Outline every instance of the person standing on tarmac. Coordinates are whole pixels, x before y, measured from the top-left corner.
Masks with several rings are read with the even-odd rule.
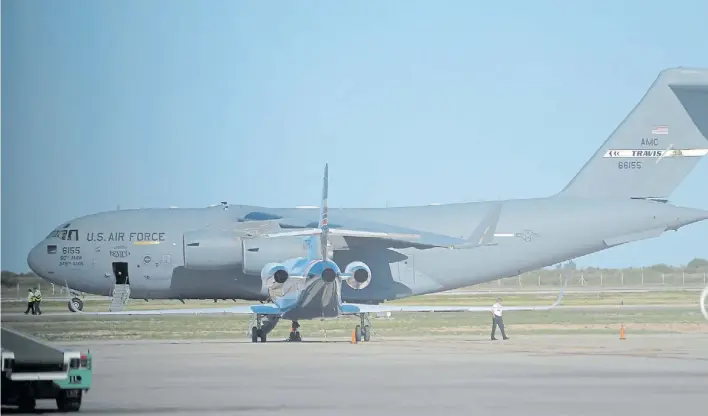
[[[28,314],[31,311],[33,315],[35,314],[35,310],[34,303],[35,305],[34,293],[32,289],[28,289],[27,303],[27,308],[24,314]]]
[[[34,307],[34,312],[36,312],[36,314],[41,315],[42,313],[40,308],[40,304],[42,299],[41,294],[39,288],[35,288],[34,293],[34,300],[35,298]]]
[[[495,335],[497,324],[504,340],[510,339],[505,334],[504,325],[502,317],[502,299],[497,297],[497,302],[493,305],[491,313],[493,318],[493,322],[491,336],[491,340],[496,340]]]

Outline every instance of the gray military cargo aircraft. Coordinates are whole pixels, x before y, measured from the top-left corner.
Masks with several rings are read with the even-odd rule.
[[[346,272],[363,263],[364,278],[349,277],[342,286],[341,301],[365,304],[454,289],[511,276],[631,242],[660,236],[663,232],[708,219],[708,211],[669,204],[668,197],[708,151],[708,69],[673,68],[662,71],[639,103],[563,190],[554,195],[542,198],[390,208],[351,208],[329,209],[329,246],[332,261]],[[272,268],[275,263],[308,256],[310,247],[300,232],[318,227],[318,210],[307,208],[273,208],[223,204],[204,208],[119,210],[80,217],[58,227],[33,249],[27,258],[31,269],[43,278],[81,292],[146,299],[238,299],[265,301],[277,298],[302,279],[284,279],[283,268]],[[70,310],[79,312],[84,308],[78,296],[70,301]]]
[[[261,270],[261,280],[271,293],[272,302],[268,304],[214,308],[144,310],[78,313],[85,315],[99,315],[232,314],[249,314],[256,317],[250,330],[252,342],[266,341],[266,337],[280,319],[287,319],[292,321],[289,341],[301,341],[298,320],[335,318],[345,315],[358,315],[361,322],[354,330],[356,341],[370,341],[371,327],[367,314],[375,312],[407,311],[412,312],[490,311],[489,307],[469,306],[401,306],[343,303],[341,295],[342,282],[346,281],[349,286],[355,289],[363,289],[371,282],[372,276],[371,270],[365,262],[351,261],[343,272],[338,264],[331,260],[334,252],[330,236],[384,239],[418,239],[418,235],[410,234],[375,232],[330,227],[328,219],[328,166],[325,164],[320,218],[316,228],[310,228],[261,234],[254,237],[260,240],[293,237],[300,237],[307,254],[280,262],[267,263]],[[499,217],[500,206],[496,205],[489,211],[467,242],[455,247],[469,249],[487,246]],[[547,307],[514,306],[506,310],[550,310],[559,304],[568,280],[568,275],[555,303]],[[276,295],[276,289],[282,290]]]

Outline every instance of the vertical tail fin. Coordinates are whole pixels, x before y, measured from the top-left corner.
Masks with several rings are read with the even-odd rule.
[[[701,157],[708,154],[708,69],[673,68],[662,71],[641,100],[633,110],[563,190],[559,194],[585,197],[614,197],[667,199],[693,169]]]
[[[323,181],[322,198],[320,210],[320,216],[319,227],[321,231],[320,238],[320,245],[321,255],[323,260],[328,260],[328,232],[329,228],[328,223],[328,165],[326,162],[324,170]]]

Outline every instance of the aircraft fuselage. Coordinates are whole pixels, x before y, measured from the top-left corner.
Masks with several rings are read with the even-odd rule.
[[[226,207],[119,210],[89,215],[72,220],[58,228],[32,250],[28,258],[29,265],[38,275],[56,284],[90,294],[109,295],[115,284],[116,264],[126,266],[133,299],[231,299],[266,300],[270,296],[259,272],[262,262],[284,261],[301,249],[301,239],[293,239],[289,245],[268,250],[262,247],[243,246],[240,235],[271,227],[282,221],[305,224],[317,221],[318,211],[314,209],[230,205]],[[375,302],[459,288],[515,275],[640,239],[655,237],[666,231],[708,218],[707,211],[679,207],[659,202],[618,198],[596,199],[555,196],[547,198],[503,201],[494,244],[470,249],[430,248],[389,248],[378,242],[349,244],[344,240],[338,241],[333,260],[341,267],[354,260],[366,261],[372,272],[371,284],[362,290],[354,290],[343,283],[342,300],[346,302]],[[413,229],[436,236],[463,239],[470,235],[494,201],[412,207],[357,209],[353,208],[329,209],[329,224],[353,228],[362,224]]]

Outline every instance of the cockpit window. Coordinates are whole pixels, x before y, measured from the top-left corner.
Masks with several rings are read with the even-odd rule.
[[[47,237],[47,239],[54,238],[64,240],[74,241],[78,241],[78,229],[67,229],[72,224],[68,223],[60,228],[58,228],[51,232]]]
[[[47,253],[50,254],[56,254],[57,248],[57,246],[55,245],[47,245]]]

